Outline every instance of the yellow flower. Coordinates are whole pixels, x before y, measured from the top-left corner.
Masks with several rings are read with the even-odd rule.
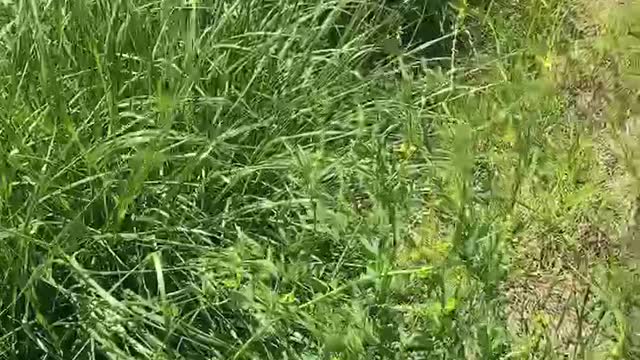
[[[549,316],[545,313],[541,311],[538,311],[534,316],[534,320],[535,324],[542,328],[547,328],[549,325],[550,321]]]
[[[396,152],[400,154],[400,156],[404,159],[408,159],[416,152],[417,148],[417,147],[407,142],[403,142],[400,146],[395,149]]]
[[[544,59],[543,60],[543,65],[547,70],[551,70],[554,64],[552,52],[548,52]]]
[[[288,293],[280,296],[280,301],[281,303],[290,304],[295,302],[296,298],[293,292],[294,291],[292,291]]]

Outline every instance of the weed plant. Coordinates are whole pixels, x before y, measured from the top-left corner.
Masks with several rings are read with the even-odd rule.
[[[600,160],[592,123],[572,116],[572,100],[558,85],[559,65],[575,48],[575,4],[567,0],[480,1],[258,0],[50,0],[14,0],[0,6],[0,359],[403,359],[598,358],[634,358],[631,320],[636,280],[631,265],[595,257],[585,271],[576,256],[583,254],[582,229],[598,229],[618,240],[633,208],[632,186],[611,188],[616,178]],[[512,284],[524,278],[560,273],[575,276],[580,290],[560,294],[562,308],[554,312],[539,306],[514,323],[520,299],[539,301],[549,295],[530,295]],[[568,326],[573,343],[557,334]]]

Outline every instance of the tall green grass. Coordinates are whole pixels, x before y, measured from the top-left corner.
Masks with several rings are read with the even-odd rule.
[[[613,238],[628,219],[628,194],[609,194],[610,175],[599,161],[591,124],[570,118],[571,103],[554,81],[554,59],[573,48],[572,8],[564,1],[483,2],[258,0],[192,1],[29,1],[0,5],[0,358],[14,359],[467,359],[583,357],[590,352],[624,357],[629,353],[627,313],[632,296],[613,283],[600,284],[572,258],[582,253],[580,224],[602,228]],[[564,308],[553,314],[538,306],[526,319],[512,322],[518,307],[509,291],[521,278],[573,273],[588,290],[562,295]],[[556,334],[564,323],[575,340],[572,345]],[[598,257],[605,278],[616,270]],[[516,298],[531,298],[515,285]]]

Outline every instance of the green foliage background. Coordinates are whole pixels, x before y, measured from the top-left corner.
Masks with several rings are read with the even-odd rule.
[[[634,36],[632,19],[594,39],[585,35],[577,24],[577,2],[540,0],[467,2],[335,0],[108,1],[20,0],[0,5],[0,358],[13,359],[386,359],[633,358],[638,352],[632,324],[637,302],[637,276],[624,241],[631,236],[637,195],[636,144],[630,126],[637,89],[628,83],[607,83],[609,118],[600,123],[582,118],[570,89],[584,79],[598,80],[615,65],[632,75],[634,61],[622,56]],[[560,310],[551,310],[543,303],[552,296],[528,293],[519,284],[535,278],[560,291]],[[606,147],[613,153],[613,165],[601,159]],[[591,233],[606,233],[593,244]],[[529,313],[515,322],[513,314]]]

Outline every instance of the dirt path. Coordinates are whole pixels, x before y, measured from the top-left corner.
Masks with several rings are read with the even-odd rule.
[[[508,310],[510,327],[514,333],[549,347],[548,354],[553,357],[578,359],[607,357],[624,358],[640,356],[640,311],[631,304],[639,298],[633,295],[634,276],[640,257],[640,145],[639,95],[640,91],[640,0],[578,0],[574,13],[576,29],[580,35],[575,44],[575,54],[565,54],[555,69],[558,88],[567,94],[574,106],[569,118],[588,123],[601,164],[609,175],[608,186],[612,195],[624,202],[627,213],[623,226],[612,226],[606,233],[596,224],[584,223],[578,230],[576,258],[560,260],[562,266],[538,267],[514,276],[505,289],[510,305]],[[600,327],[604,316],[612,316],[612,323],[618,324],[617,336]],[[611,278],[604,281],[594,274],[594,267],[601,266]],[[615,308],[599,307],[603,301],[616,302]],[[563,254],[552,253],[553,258]]]

